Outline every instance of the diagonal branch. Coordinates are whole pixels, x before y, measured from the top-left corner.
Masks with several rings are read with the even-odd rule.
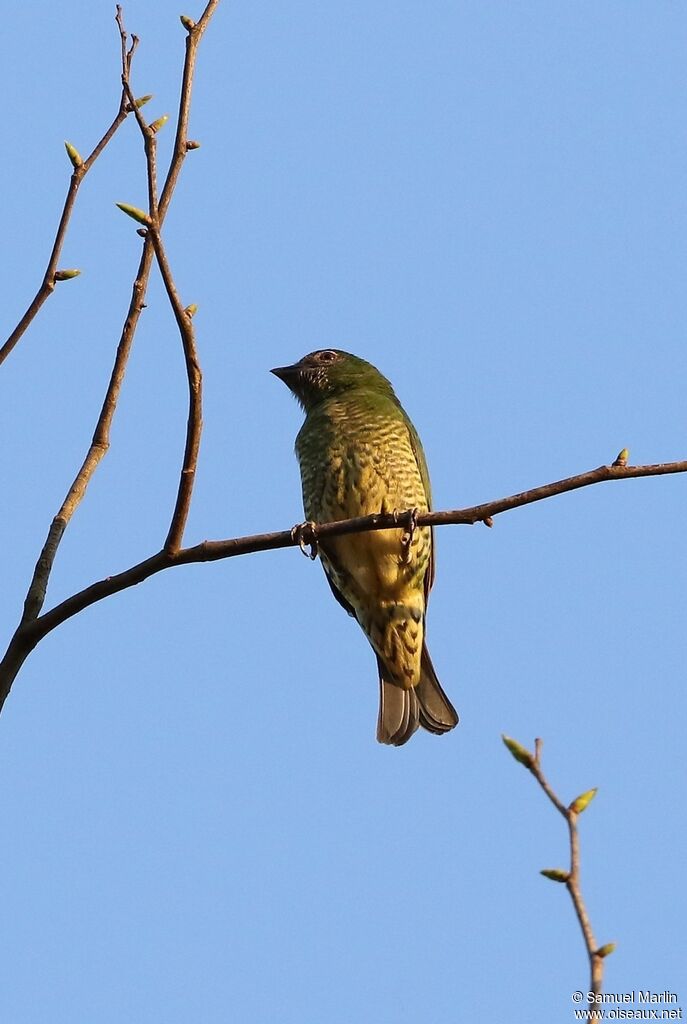
[[[7,358],[34,319],[45,302],[54,290],[57,280],[56,275],[59,261],[80,185],[86,175],[126,118],[134,103],[129,101],[123,88],[118,110],[114,119],[89,156],[83,162],[75,151],[69,153],[73,163],[78,161],[74,167],[49,259],[40,287],[21,319],[0,349],[0,364]],[[133,48],[127,55],[130,64]]]
[[[346,534],[384,529],[398,529],[398,513],[357,518],[325,524],[306,524],[305,528],[213,541],[205,541],[195,546],[174,551],[164,549],[124,571],[97,582],[66,599],[42,615],[23,620],[13,637],[4,658],[0,663],[0,711],[18,672],[26,658],[43,637],[65,621],[97,602],[138,584],[158,572],[179,565],[219,560],[246,554],[295,546]],[[459,510],[419,513],[416,517],[417,526],[488,523],[497,514],[560,494],[599,482],[687,472],[687,461],[640,466],[619,465],[617,461],[611,465],[603,465],[594,470],[497,500]]]
[[[176,501],[168,534],[164,546],[165,552],[174,553],[180,549],[189,512],[196,472],[202,431],[202,374],[198,360],[192,321],[193,308],[185,309],[178,295],[158,228],[154,224],[149,230],[165,287],[177,322],[182,342],[186,367],[189,393],[189,405],[185,447]]]
[[[109,447],[110,430],[124,378],[130,352],[141,311],[144,307],[145,294],[153,255],[152,245],[144,246],[133,288],[132,295],[120,338],[110,379],[89,448],[60,508],[53,519],[47,537],[37,561],[24,604],[21,624],[26,625],[38,616],[43,605],[52,568],[64,533],[85,492],[96,469]],[[126,115],[132,108],[140,114],[128,87],[128,76],[137,40],[135,36],[127,50],[127,37],[121,18],[121,9],[118,7],[116,20],[120,36],[122,73],[122,97],[120,108]]]
[[[183,19],[184,26],[187,30],[185,57],[173,155],[160,199],[159,208],[159,219],[161,225],[176,186],[183,162],[189,149],[196,148],[189,144],[188,129],[197,51],[201,40],[221,0],[209,0],[200,19],[194,25],[187,19]]]

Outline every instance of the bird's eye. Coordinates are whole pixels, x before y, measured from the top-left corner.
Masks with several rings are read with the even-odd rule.
[[[332,350],[326,350],[319,353],[318,360],[321,362],[332,362],[336,360],[337,356],[336,352]]]

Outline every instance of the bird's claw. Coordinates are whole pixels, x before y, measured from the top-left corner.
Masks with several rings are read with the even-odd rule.
[[[317,557],[318,552],[317,529],[316,524],[310,520],[296,525],[292,528],[291,533],[292,540],[297,543],[302,553],[314,561]]]
[[[404,532],[401,538],[402,563],[408,564],[410,560],[410,555],[414,533],[417,528],[417,519],[420,509],[416,507],[406,511],[393,510],[394,521],[405,526]]]

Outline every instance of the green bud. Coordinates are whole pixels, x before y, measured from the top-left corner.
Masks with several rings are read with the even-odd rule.
[[[603,959],[611,954],[615,951],[616,947],[616,943],[612,942],[604,945],[595,951],[595,956]]]
[[[184,311],[189,318],[192,318],[196,313],[198,309],[198,305],[194,303],[186,307]]]
[[[151,132],[156,133],[164,126],[169,119],[169,115],[165,114],[148,125]]]
[[[145,105],[153,98],[153,94],[147,94],[135,100],[135,106],[140,109]]]
[[[578,796],[569,806],[569,811],[570,811],[576,814],[582,813],[594,798],[598,790],[598,787],[594,787]]]
[[[540,874],[553,881],[560,883],[567,883],[570,874],[562,869],[541,869]]]
[[[520,763],[531,770],[534,760],[533,755],[515,740],[502,733],[502,741],[515,759]]]
[[[618,455],[614,461],[613,466],[624,467],[628,464],[629,456],[629,451],[627,448],[623,448]]]
[[[79,276],[82,272],[80,269],[63,269],[55,272],[54,277],[55,282],[65,281]]]
[[[187,15],[180,15],[180,20],[182,24],[189,32],[192,31],[195,26],[195,21]]]
[[[149,226],[151,222],[149,215],[140,209],[128,204],[122,203],[116,203],[116,205],[120,210],[139,223],[145,226]]]
[[[77,149],[70,142],[66,141],[64,142],[65,148],[74,169],[77,169],[83,165],[83,160]]]

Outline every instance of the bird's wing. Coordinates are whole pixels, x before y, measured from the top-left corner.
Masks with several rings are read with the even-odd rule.
[[[326,567],[325,568],[325,575],[334,596],[338,602],[346,611],[350,616],[355,617],[355,612],[353,608],[347,600],[343,596],[334,583]]]
[[[432,508],[430,479],[424,451],[418,435],[412,423],[404,412],[404,417],[407,427],[414,455],[420,472],[421,478],[427,501],[428,510]],[[429,598],[429,593],[435,580],[435,556],[434,531],[430,526],[431,539],[429,564],[424,579],[425,606]]]

